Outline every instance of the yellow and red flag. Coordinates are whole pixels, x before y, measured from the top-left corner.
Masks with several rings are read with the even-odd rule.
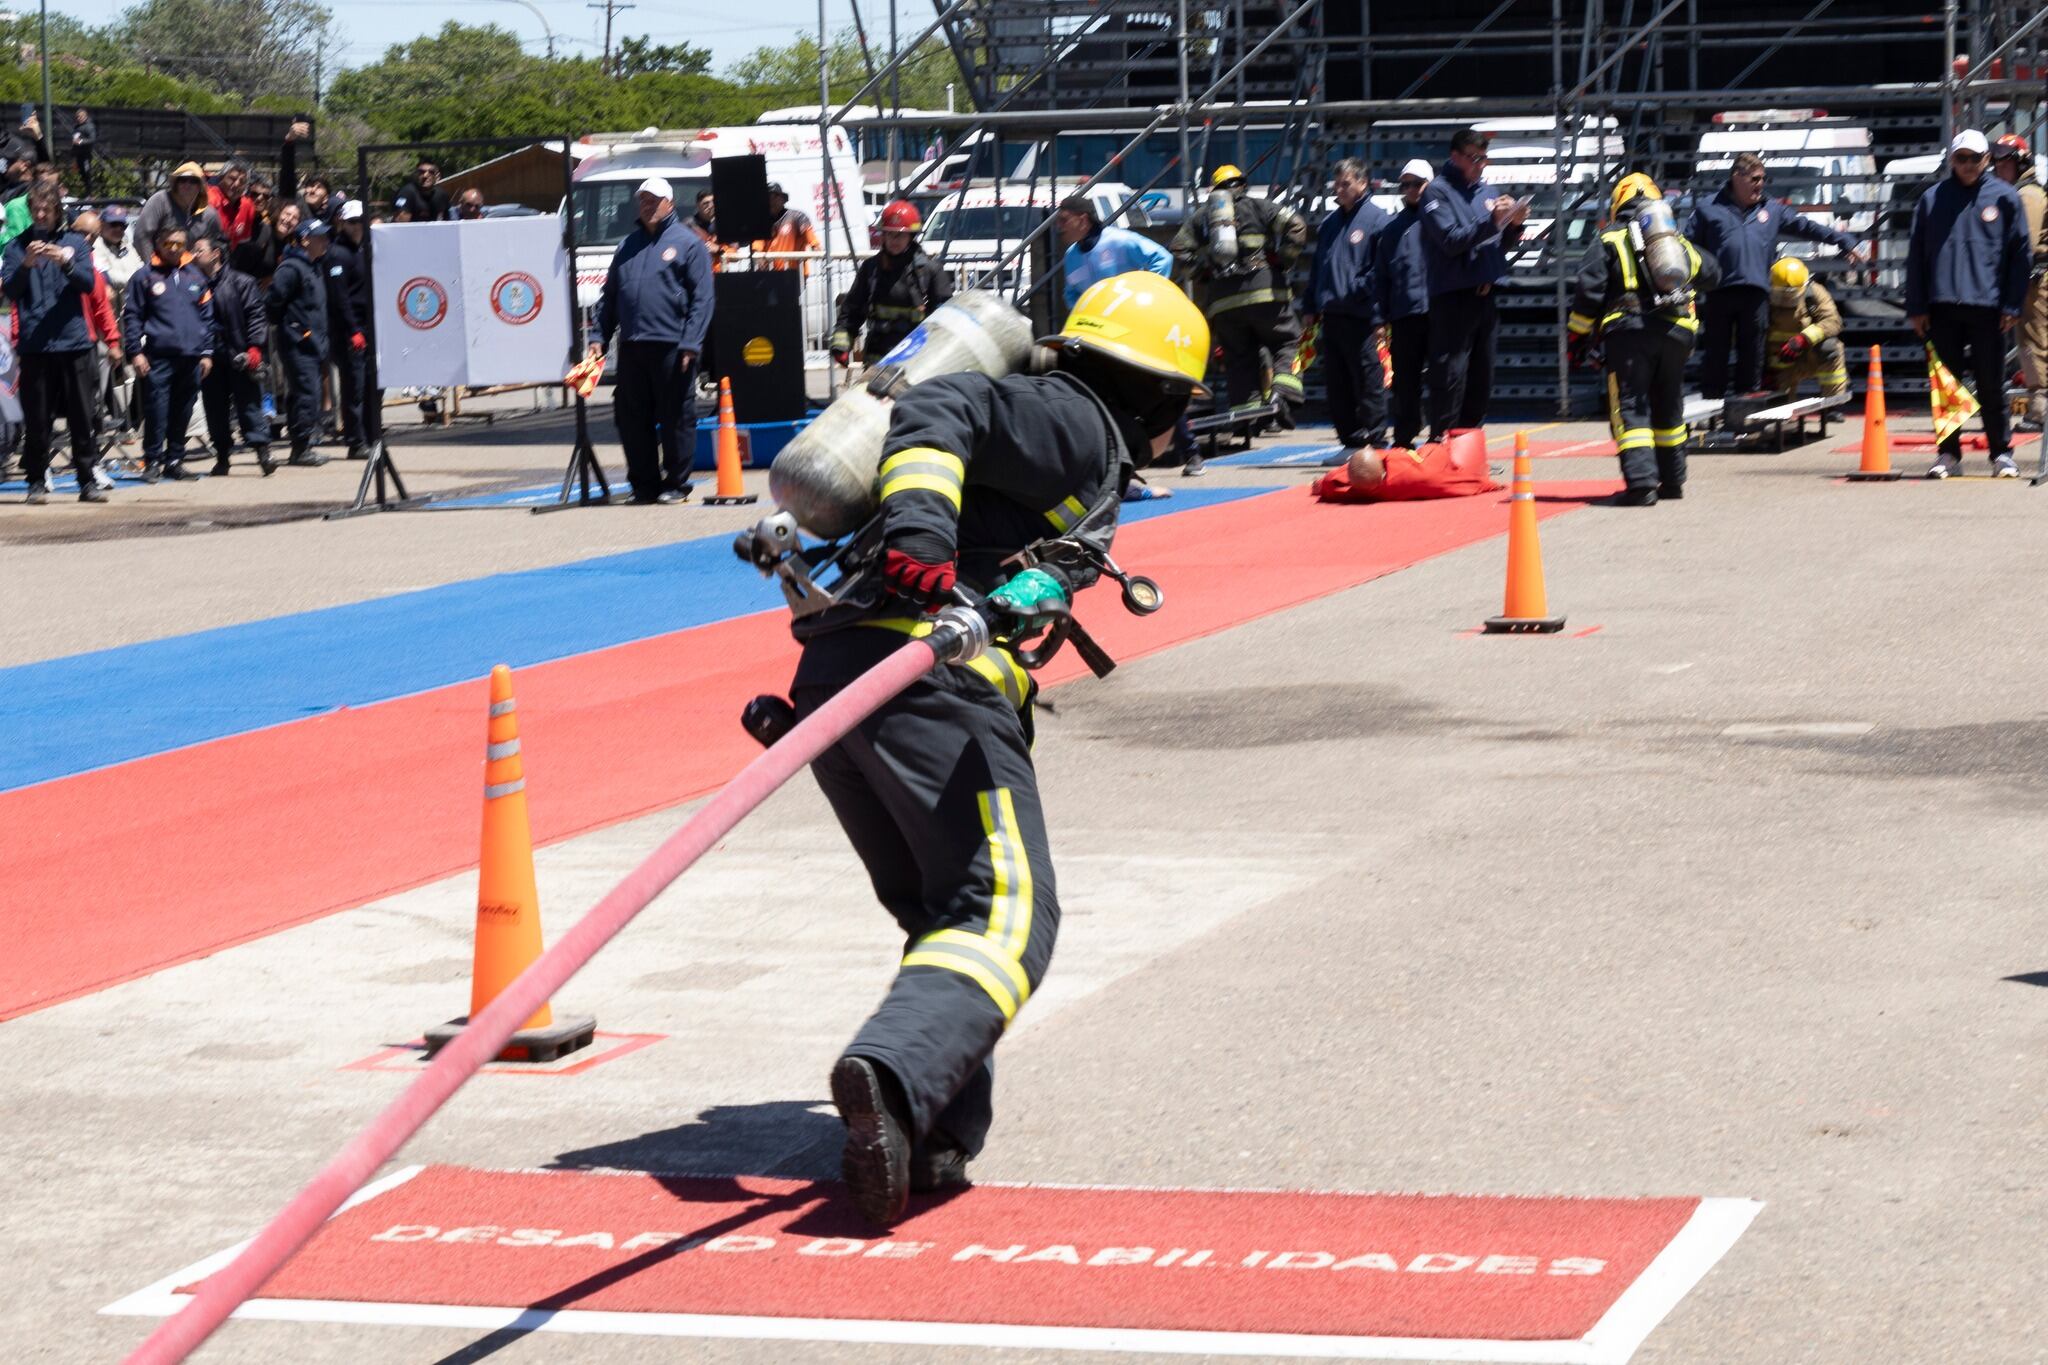
[[[1931,347],[1927,348],[1928,377],[1934,432],[1938,442],[1958,432],[1980,409],[1979,401],[1942,362]]]
[[[565,377],[563,382],[580,396],[586,398],[592,395],[600,382],[604,369],[603,357],[589,356],[573,367]]]
[[[1310,324],[1300,341],[1292,367],[1292,373],[1297,376],[1305,375],[1317,356],[1320,337],[1320,320]]]

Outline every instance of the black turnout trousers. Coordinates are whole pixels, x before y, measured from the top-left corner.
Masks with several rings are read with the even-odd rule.
[[[1744,396],[1762,387],[1765,341],[1769,326],[1769,290],[1738,285],[1714,290],[1700,296],[1702,362],[1700,373],[1702,396],[1719,399],[1731,392]],[[1730,371],[1729,352],[1731,336],[1735,347],[1734,368]]]
[[[2008,338],[2001,328],[2001,314],[1998,308],[1935,303],[1930,305],[1928,339],[1941,362],[1971,388],[1981,406],[1981,416],[1989,457],[2011,453],[2008,416],[2005,358]],[[1960,459],[1960,430],[1943,441],[1939,448],[1944,456]]]
[[[1429,423],[1433,440],[1442,440],[1450,430],[1482,427],[1490,401],[1498,321],[1496,305],[1491,290],[1474,289],[1448,291],[1432,296],[1429,315],[1428,358]]]
[[[1292,373],[1301,335],[1300,322],[1286,301],[1267,301],[1224,308],[1211,314],[1209,320],[1213,342],[1224,351],[1227,402],[1232,407],[1259,404],[1264,396],[1264,373],[1270,357],[1276,398],[1284,403],[1298,401],[1299,381]]]
[[[1622,331],[1605,337],[1604,346],[1608,376],[1609,421],[1617,446],[1623,478],[1630,489],[1684,485],[1688,431],[1684,416],[1683,371],[1692,348],[1690,332],[1673,326]]]
[[[1023,712],[997,685],[969,668],[938,666],[812,763],[813,773],[868,873],[877,896],[905,934],[906,948],[898,973],[879,1007],[848,1045],[845,1053],[874,1061],[894,1075],[908,1101],[915,1140],[942,1132],[972,1156],[981,1150],[992,1121],[992,1053],[1009,1022],[1042,979],[1051,958],[1060,918],[1053,870]],[[853,625],[808,642],[791,696],[799,716],[807,716],[853,679],[905,642],[906,634],[874,625]],[[984,657],[1011,678],[1013,696],[1024,696],[1030,686],[1005,652]]]
[[[1429,316],[1425,313],[1396,319],[1388,325],[1390,354],[1393,368],[1393,382],[1390,398],[1393,443],[1398,446],[1411,447],[1424,425],[1423,402],[1424,375],[1428,359]]]
[[[1364,446],[1383,432],[1387,424],[1387,396],[1374,328],[1366,319],[1349,315],[1325,314],[1322,319],[1324,371],[1330,415],[1340,443],[1352,447]]]

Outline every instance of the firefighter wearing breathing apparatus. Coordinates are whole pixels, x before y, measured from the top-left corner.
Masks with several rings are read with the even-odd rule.
[[[1105,565],[1120,498],[1138,457],[1165,449],[1190,398],[1200,392],[1210,335],[1200,312],[1171,281],[1135,271],[1098,282],[1083,294],[1060,332],[1037,343],[1051,353],[1047,374],[950,373],[913,384],[896,393],[876,479],[880,510],[861,534],[869,546],[860,589],[796,623],[803,649],[790,694],[796,718],[809,715],[904,642],[932,630],[931,609],[983,593],[997,623],[995,646],[963,667],[937,666],[812,763],[815,777],[907,943],[893,986],[832,1070],[831,1093],[848,1129],[842,1169],[857,1210],[880,1227],[901,1218],[908,1194],[966,1184],[966,1162],[980,1151],[992,1119],[992,1051],[1049,966],[1060,912],[1031,754],[1032,654],[1022,642],[1098,575],[1063,550],[1087,541]]]
[[[1778,260],[1772,267],[1767,336],[1767,361],[1773,390],[1788,397],[1795,393],[1802,379],[1816,378],[1823,396],[1843,394],[1848,388],[1844,349],[1839,339],[1842,323],[1835,303],[1802,260],[1789,257]]]
[[[880,250],[861,265],[840,306],[829,347],[836,364],[849,365],[855,337],[866,329],[862,350],[867,360],[878,361],[910,334],[927,315],[953,295],[952,279],[938,262],[922,253],[918,238],[922,220],[914,203],[899,199],[883,208],[879,226]]]
[[[1592,364],[1596,346],[1604,354],[1610,423],[1627,488],[1619,498],[1622,505],[1646,506],[1683,496],[1688,431],[1684,416],[1683,369],[1698,336],[1697,293],[1714,288],[1721,276],[1716,261],[1678,233],[1672,211],[1651,177],[1638,173],[1625,176],[1613,192],[1609,227],[1590,248],[1580,266],[1568,328],[1570,353],[1575,363]]]
[[[1294,210],[1250,195],[1246,174],[1232,164],[1215,170],[1210,193],[1201,210],[1189,214],[1170,245],[1173,255],[1194,282],[1216,344],[1224,353],[1227,401],[1234,408],[1260,407],[1266,402],[1264,367],[1271,358],[1271,401],[1279,408],[1278,426],[1293,428],[1293,410],[1303,402],[1303,387],[1293,368],[1302,330],[1293,310],[1288,275],[1309,240],[1305,222]]]

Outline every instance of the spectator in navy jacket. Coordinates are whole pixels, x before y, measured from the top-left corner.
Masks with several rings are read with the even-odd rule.
[[[144,478],[152,484],[161,478],[192,480],[200,477],[183,466],[184,444],[201,383],[210,371],[217,338],[210,282],[187,254],[188,234],[183,226],[166,226],[157,231],[155,258],[129,280],[122,328],[142,389],[144,412]]]
[[[614,411],[635,503],[680,503],[692,489],[688,474],[694,454],[696,365],[708,331],[714,306],[712,267],[702,239],[677,218],[669,181],[652,176],[637,187],[638,223],[616,250],[603,286],[596,317],[600,341],[591,345],[590,354],[601,357],[617,333]]]
[[[1426,160],[1414,159],[1402,168],[1399,185],[1404,207],[1383,226],[1374,243],[1373,278],[1377,314],[1387,329],[1393,380],[1390,406],[1393,444],[1411,448],[1423,425],[1422,395],[1428,356],[1430,298],[1421,229],[1421,200],[1435,170]]]
[[[105,501],[92,476],[97,456],[92,402],[98,373],[86,310],[97,280],[91,250],[84,237],[63,227],[61,190],[55,184],[38,184],[27,194],[32,225],[8,243],[0,263],[1,288],[15,308],[20,366],[19,387],[24,423],[24,464],[30,504],[46,502],[49,490],[48,475],[53,419],[60,410],[66,419],[81,501]]]
[[[1770,276],[1778,238],[1789,236],[1833,246],[1855,260],[1863,255],[1856,238],[1791,211],[1785,202],[1765,199],[1768,172],[1761,157],[1748,151],[1735,156],[1728,181],[1713,198],[1696,204],[1684,232],[1697,248],[1714,256],[1721,270],[1721,284],[1701,297],[1701,393],[1710,398],[1754,392],[1762,383],[1765,338],[1768,328]],[[1731,381],[1728,359],[1731,333],[1736,357]]]
[[[1489,404],[1498,320],[1492,288],[1507,273],[1506,250],[1519,242],[1529,205],[1495,189],[1482,178],[1488,161],[1486,137],[1467,127],[1452,135],[1449,158],[1424,190],[1421,204],[1423,243],[1431,298],[1429,317],[1429,418],[1433,439],[1441,439],[1450,429],[1481,427]]]
[[[1331,420],[1344,450],[1330,460],[1331,464],[1344,464],[1352,450],[1385,443],[1386,397],[1377,339],[1380,322],[1372,276],[1373,244],[1390,217],[1367,198],[1368,180],[1365,165],[1355,158],[1344,158],[1333,169],[1333,193],[1338,205],[1319,226],[1314,265],[1306,311],[1311,321],[1320,320],[1323,364]]]
[[[2007,335],[2016,323],[2024,301],[2032,259],[2023,207],[2014,188],[1988,171],[1989,147],[1983,132],[1971,128],[1955,135],[1949,154],[1950,175],[1924,193],[1913,215],[1906,266],[1905,305],[1914,332],[1930,341],[1936,355],[1959,377],[1971,372],[1995,476],[2017,477],[2008,428],[2005,361]],[[1961,471],[1960,431],[1947,436],[1927,477],[1944,478]]]

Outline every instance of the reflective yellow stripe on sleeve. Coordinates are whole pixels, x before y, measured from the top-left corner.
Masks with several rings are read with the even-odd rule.
[[[1078,496],[1071,496],[1056,507],[1045,512],[1044,516],[1058,533],[1063,533],[1079,522],[1086,513],[1087,507]]]
[[[1569,332],[1574,335],[1583,335],[1591,332],[1594,325],[1593,319],[1585,314],[1574,312],[1569,315],[1567,325]]]
[[[911,491],[931,491],[945,497],[956,512],[960,509],[964,482],[964,463],[959,457],[943,450],[926,447],[900,451],[884,460],[878,472],[879,498],[884,501],[900,493]]]

